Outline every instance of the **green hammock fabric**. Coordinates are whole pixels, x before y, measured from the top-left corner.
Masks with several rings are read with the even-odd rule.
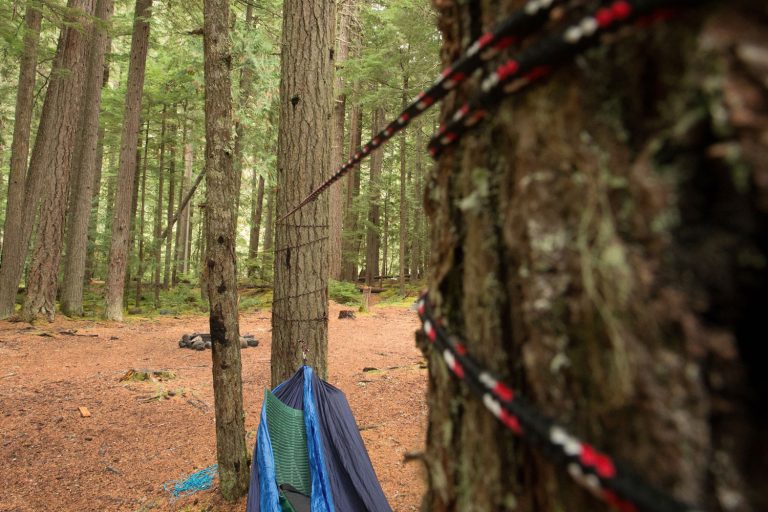
[[[303,415],[303,411],[289,407],[273,395],[270,391],[265,390],[266,414],[270,439],[272,446],[277,484],[289,484],[304,494],[311,495],[311,480],[307,449],[306,433]]]

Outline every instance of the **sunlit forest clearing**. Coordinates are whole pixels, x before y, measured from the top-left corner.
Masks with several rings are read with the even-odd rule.
[[[763,479],[768,472],[768,379],[759,366],[768,288],[768,8],[763,2],[668,0],[381,0],[0,0],[0,473],[0,512],[55,510],[308,512],[481,511],[759,512],[768,508]]]

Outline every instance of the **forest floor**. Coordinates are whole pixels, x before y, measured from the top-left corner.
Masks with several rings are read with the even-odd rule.
[[[183,333],[207,331],[207,316],[195,315],[173,318],[135,319],[120,323],[69,320],[60,316],[53,324],[0,323],[0,512],[52,510],[71,511],[244,511],[246,500],[228,506],[221,503],[215,489],[174,500],[162,484],[185,477],[216,462],[210,351],[180,349],[177,342]],[[394,511],[417,511],[424,488],[421,462],[404,462],[405,454],[424,450],[427,415],[426,370],[413,338],[419,321],[414,311],[404,306],[381,306],[352,320],[337,320],[340,306],[332,302],[329,338],[329,382],[345,392],[385,493]],[[247,440],[249,451],[253,448],[263,394],[270,381],[270,311],[263,310],[241,314],[241,333],[253,333],[261,345],[242,351]],[[169,370],[176,377],[151,381],[121,381],[130,369]],[[86,407],[91,417],[82,417],[79,407]]]

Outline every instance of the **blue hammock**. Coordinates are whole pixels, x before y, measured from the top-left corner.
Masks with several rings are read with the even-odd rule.
[[[303,366],[289,379],[265,394],[255,448],[247,506],[247,512],[277,512],[309,510],[313,512],[392,512],[378,481],[346,398],[340,390],[317,377],[309,366]]]

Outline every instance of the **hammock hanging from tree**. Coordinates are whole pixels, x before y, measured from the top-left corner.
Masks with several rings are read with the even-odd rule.
[[[247,512],[274,512],[294,511],[330,512],[337,511],[376,512],[391,512],[390,508],[376,476],[356,423],[343,392],[317,377],[310,367],[304,365],[289,379],[279,385],[272,391],[266,390],[255,447],[247,506]]]

